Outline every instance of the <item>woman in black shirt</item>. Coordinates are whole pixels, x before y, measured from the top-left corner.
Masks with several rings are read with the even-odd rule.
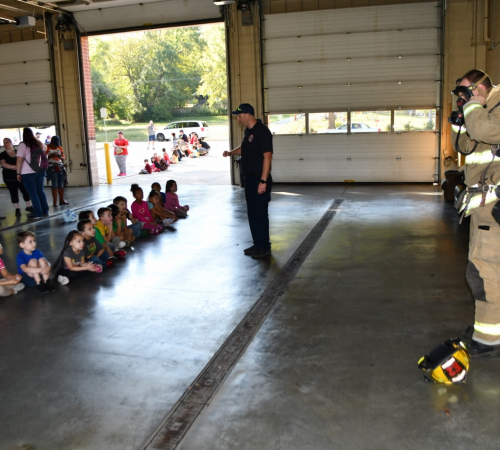
[[[15,213],[18,217],[22,215],[19,206],[19,199],[18,190],[20,190],[26,203],[26,211],[32,212],[33,210],[29,195],[22,182],[18,181],[16,164],[17,160],[16,155],[16,151],[13,146],[11,139],[6,138],[2,141],[6,150],[0,153],[0,164],[3,169],[3,179],[10,193],[12,203],[13,203],[16,209]]]

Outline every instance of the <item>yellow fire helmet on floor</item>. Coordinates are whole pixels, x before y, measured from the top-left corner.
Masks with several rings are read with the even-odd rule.
[[[428,382],[443,383],[449,384],[456,383],[465,383],[466,378],[469,368],[469,363],[470,357],[465,345],[459,338],[454,338],[446,341],[436,347],[418,361],[418,367],[422,369],[424,373],[424,380]]]

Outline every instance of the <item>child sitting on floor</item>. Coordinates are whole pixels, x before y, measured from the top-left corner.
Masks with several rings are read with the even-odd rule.
[[[164,204],[161,197],[160,193],[153,189],[149,195],[149,202],[153,205],[150,212],[154,220],[161,221],[165,228],[178,220],[177,216],[173,213],[167,210],[163,206]]]
[[[131,184],[131,191],[135,199],[131,206],[133,216],[139,221],[143,223],[143,229],[148,231],[152,234],[158,234],[163,228],[163,226],[156,223],[150,213],[147,202],[143,201],[144,194],[142,189],[136,184]]]
[[[88,219],[89,220],[91,221],[94,226],[97,221],[97,219],[94,214],[93,211],[89,210],[84,210],[79,213],[78,218],[79,221]]]
[[[158,163],[156,162],[155,157],[151,157],[151,168],[152,172],[160,172],[161,170]]]
[[[103,266],[99,264],[95,264],[91,261],[87,262],[85,259],[85,251],[84,253],[85,241],[84,236],[78,231],[71,231],[67,236],[64,243],[63,248],[55,264],[55,268],[61,267],[56,273],[58,282],[65,286],[67,284],[72,280],[84,277],[89,274],[89,272],[101,273],[103,269]]]
[[[111,209],[113,221],[112,227],[115,238],[125,242],[125,246],[129,246],[135,239],[133,232],[130,228],[126,226],[126,219],[124,219],[122,213],[116,204],[111,204],[107,207]]]
[[[177,189],[177,185],[175,180],[168,180],[166,184],[166,198],[165,209],[173,212],[179,217],[183,218],[187,217],[187,211],[189,211],[189,205],[180,206],[178,197],[176,193]]]
[[[156,190],[160,195],[162,199],[163,205],[166,201],[166,194],[162,192],[161,191],[161,187],[160,183],[156,182],[154,182],[153,184],[152,182],[151,188],[152,190]]]
[[[113,260],[109,258],[109,255],[101,244],[97,240],[95,237],[95,229],[92,223],[89,219],[85,219],[78,222],[77,228],[84,238],[84,253],[86,261],[101,265],[104,269],[112,264]]]
[[[144,169],[140,169],[142,170],[138,173],[141,174],[151,174],[152,172],[152,168],[147,159],[144,160],[145,165]]]
[[[7,270],[5,265],[2,259],[0,259],[0,274],[4,278],[0,280],[0,297],[6,297],[12,294],[16,294],[23,289],[24,289],[25,285],[21,283],[22,277],[20,274],[12,274]],[[0,243],[0,255],[4,254],[3,253],[3,247]]]
[[[171,163],[170,158],[168,154],[168,153],[165,148],[162,149],[163,157],[163,158],[166,164],[167,164],[167,169],[170,164]]]
[[[134,217],[127,207],[127,198],[120,196],[114,198],[113,202],[119,209],[122,214],[122,218],[123,218],[127,227],[132,230],[132,233],[135,238],[141,236],[143,224]],[[127,225],[127,219],[133,223],[131,225]]]
[[[116,247],[112,242],[114,237],[112,229],[112,216],[110,208],[99,208],[97,213],[99,220],[97,220],[94,226],[96,232],[95,236],[97,240],[105,249],[108,253],[110,257],[114,257],[113,256],[121,258],[125,256],[126,252]]]
[[[49,280],[51,269],[51,264],[37,248],[36,239],[36,234],[31,231],[22,231],[17,233],[16,237],[21,250],[18,254],[16,260],[18,268],[18,272],[22,277],[22,281],[26,286],[31,287],[36,286],[38,291],[45,294],[56,290]]]

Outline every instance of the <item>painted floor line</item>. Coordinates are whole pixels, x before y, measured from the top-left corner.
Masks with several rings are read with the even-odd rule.
[[[315,246],[343,203],[343,199],[339,198],[334,200],[321,218],[251,309],[176,403],[153,435],[141,450],[167,450],[175,449],[198,416],[208,405],[211,399],[222,384],[266,319]]]

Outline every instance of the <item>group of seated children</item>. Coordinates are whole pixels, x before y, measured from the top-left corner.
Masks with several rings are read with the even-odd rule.
[[[147,159],[144,160],[145,165],[144,169],[141,169],[140,174],[150,174],[154,172],[159,172],[168,170],[168,168],[171,163],[170,158],[168,154],[164,148],[163,151],[163,158],[158,157],[157,153],[154,153],[153,157],[151,157],[151,164],[149,164],[149,160]]]
[[[142,188],[133,183],[131,189],[134,199],[130,212],[127,207],[127,198],[120,196],[116,197],[110,206],[97,209],[97,219],[92,210],[80,211],[76,230],[71,231],[66,237],[62,250],[53,267],[37,248],[36,235],[33,231],[22,231],[17,234],[17,240],[21,250],[17,256],[18,275],[9,274],[0,258],[0,272],[4,279],[0,281],[0,296],[6,296],[17,293],[25,287],[36,287],[42,294],[56,291],[50,280],[51,271],[55,272],[58,282],[65,286],[71,281],[87,275],[91,272],[100,273],[118,259],[123,259],[126,254],[124,249],[141,236],[158,234],[166,227],[177,221],[179,217],[185,218],[189,209],[188,205],[180,206],[177,194],[177,185],[174,179],[166,182],[166,193],[161,192],[160,183],[153,183],[146,202]],[[0,244],[0,255],[4,252]]]

